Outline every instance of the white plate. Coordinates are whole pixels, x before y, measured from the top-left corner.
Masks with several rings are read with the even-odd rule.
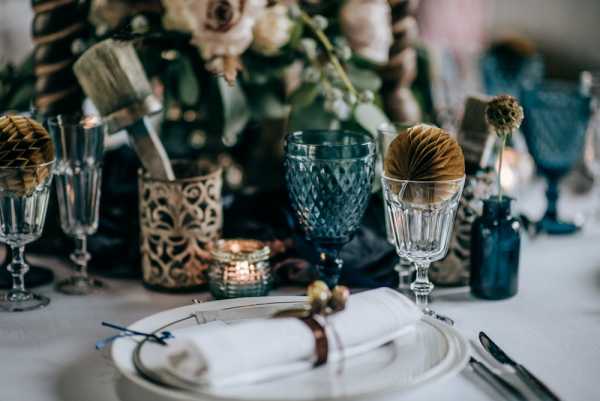
[[[135,368],[132,356],[138,343],[132,338],[123,338],[116,341],[112,348],[112,357],[118,369],[130,381],[163,400],[272,401],[282,400],[289,401],[342,400],[365,398],[385,392],[401,393],[456,374],[464,368],[468,359],[468,348],[466,340],[452,327],[425,316],[417,325],[414,335],[401,338],[374,351],[345,361],[342,374],[338,376],[336,366],[324,366],[293,377],[288,377],[269,382],[229,388],[205,389],[200,392],[188,392],[159,385],[143,377]],[[276,297],[246,298],[208,302],[171,309],[145,318],[128,327],[143,332],[153,332],[167,326],[166,331],[210,321],[219,320],[230,321],[248,318],[266,317],[278,310],[292,307],[305,301],[305,297]]]

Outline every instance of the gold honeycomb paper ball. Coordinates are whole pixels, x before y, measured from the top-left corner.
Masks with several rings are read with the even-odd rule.
[[[418,124],[397,135],[390,145],[384,160],[384,168],[386,176],[400,180],[421,181],[443,181],[459,179],[465,175],[465,165],[463,153],[459,144],[444,129],[424,124]]]
[[[17,115],[0,116],[0,190],[13,192],[17,195],[28,195],[46,179],[51,174],[51,166],[46,165],[55,159],[55,150],[50,136],[41,124],[30,118]]]

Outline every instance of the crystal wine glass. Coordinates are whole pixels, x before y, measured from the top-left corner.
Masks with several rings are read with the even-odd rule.
[[[590,98],[581,93],[578,86],[564,82],[548,81],[523,91],[522,100],[525,116],[522,128],[529,150],[539,171],[546,177],[548,184],[546,193],[547,203],[547,209],[542,219],[536,225],[538,231],[550,234],[570,234],[575,232],[580,228],[576,224],[559,221],[557,208],[559,193],[559,180],[570,171],[582,154],[590,112]]]
[[[428,272],[430,264],[435,261],[443,259],[447,253],[452,231],[454,218],[456,213],[464,184],[464,177],[456,180],[440,181],[409,181],[390,178],[383,175],[382,180],[387,212],[390,220],[397,252],[399,256],[408,259],[416,265],[416,279],[411,285],[411,289],[415,295],[417,305],[422,309],[424,314],[438,318],[452,324],[452,319],[436,314],[428,306],[429,295],[435,286],[429,280]]]
[[[384,123],[378,127],[378,150],[382,172],[384,171],[385,156],[389,146],[399,133],[403,132],[416,123]],[[403,293],[409,293],[414,269],[414,265],[406,258],[399,257],[398,262],[394,268],[398,273],[399,277],[398,290]],[[391,244],[395,245],[393,230],[389,216],[385,209],[385,199],[383,199],[386,236],[387,241]],[[383,187],[382,192],[383,195]]]
[[[24,277],[29,268],[24,259],[24,253],[25,245],[38,239],[41,235],[45,220],[49,195],[49,188],[51,184],[54,161],[47,163],[33,166],[17,167],[0,167],[0,240],[9,246],[12,251],[12,262],[7,266],[13,280],[13,288],[0,296],[0,310],[10,312],[28,311],[46,306],[50,301],[47,297],[25,290]],[[30,189],[26,188],[34,182],[36,187]]]
[[[317,269],[322,280],[332,287],[337,284],[342,267],[342,261],[339,257],[340,250],[352,237],[359,225],[366,208],[371,191],[375,162],[375,143],[368,134],[348,131],[320,130],[294,132],[287,136],[285,147],[285,171],[288,190],[292,206],[308,240],[314,244],[319,254]]]
[[[95,233],[98,225],[102,164],[106,126],[98,117],[59,116],[48,120],[49,131],[56,146],[56,185],[62,229],[68,235],[74,238],[76,242],[76,250],[70,254],[70,258],[75,264],[77,270],[75,274],[57,284],[57,291],[68,294],[85,295],[103,287],[102,282],[88,275],[87,267],[91,256],[87,250],[87,236]]]

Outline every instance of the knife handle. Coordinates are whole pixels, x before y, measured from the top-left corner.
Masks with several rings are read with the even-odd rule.
[[[559,397],[555,394],[542,382],[540,380],[521,364],[515,364],[514,367],[518,376],[540,397],[544,400],[551,401],[561,401]]]
[[[507,398],[506,399],[513,401],[526,401],[525,397],[517,388],[495,373],[482,363],[471,357],[470,364],[475,373],[501,394]]]

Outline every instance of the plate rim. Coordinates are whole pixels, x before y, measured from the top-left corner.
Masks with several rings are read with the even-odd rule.
[[[354,400],[394,393],[398,395],[405,394],[421,387],[428,383],[435,383],[454,376],[464,369],[468,362],[470,354],[467,340],[453,327],[427,316],[423,316],[422,320],[443,333],[446,340],[454,340],[458,355],[454,357],[456,361],[453,367],[448,368],[410,384],[395,385],[337,397],[316,398],[311,401],[333,401]],[[111,348],[111,357],[118,371],[130,382],[150,392],[170,400],[189,401],[193,399],[204,399],[214,401],[246,401],[243,399],[234,397],[220,396],[209,393],[192,393],[160,386],[145,378],[137,372],[131,360],[132,369],[120,354],[123,346],[131,347],[131,355],[136,347],[131,338],[120,338],[115,341]],[[260,305],[272,302],[306,302],[306,296],[266,296],[264,297],[250,297],[209,301],[200,303],[194,303],[164,310],[147,316],[138,320],[126,327],[132,329],[148,320],[160,318],[161,314],[185,313],[190,314],[195,311],[216,311],[231,307]],[[305,399],[291,398],[274,398],[270,401],[280,400],[285,401],[306,401]],[[448,343],[449,350],[452,347]]]

